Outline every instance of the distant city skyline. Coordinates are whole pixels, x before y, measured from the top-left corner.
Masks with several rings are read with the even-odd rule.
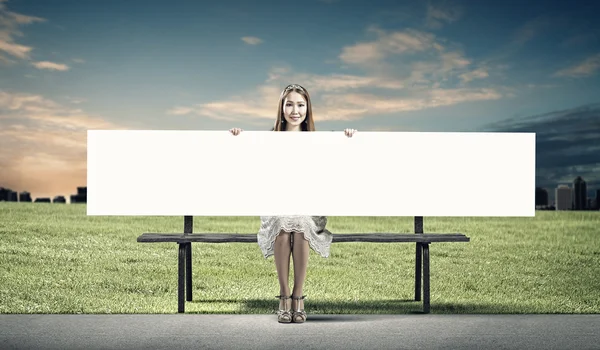
[[[569,184],[560,184],[551,191],[546,188],[536,187],[536,192],[535,197],[536,207],[546,207],[551,206],[556,207],[557,210],[578,210],[591,209],[596,210],[600,209],[600,188],[590,189],[587,185],[586,181],[581,177],[577,177],[573,182],[571,187]],[[552,200],[550,200],[550,192],[555,194]]]
[[[197,130],[227,130],[235,126],[248,130],[269,130],[273,124],[280,91],[289,83],[301,84],[310,91],[317,130],[335,130],[429,132],[536,132],[536,186],[548,188],[553,201],[555,188],[582,175],[590,189],[600,188],[600,54],[600,1],[532,0],[518,4],[497,0],[403,0],[399,1],[307,0],[292,9],[288,2],[202,1],[78,1],[0,0],[0,186],[31,192],[37,197],[69,196],[76,187],[87,184],[86,131],[92,129]],[[492,195],[496,184],[489,184]]]
[[[21,202],[40,202],[63,203],[87,203],[87,186],[80,186],[76,188],[77,192],[67,196],[60,194],[52,196],[35,196],[27,191],[15,191],[9,188],[4,187],[0,185],[0,201]]]
[[[560,184],[555,187],[553,191],[543,187],[535,187],[535,204],[536,208],[550,208],[554,207],[558,210],[596,210],[600,209],[600,188],[595,189],[587,187],[587,183],[582,177],[578,176],[573,182],[571,187],[569,184]],[[87,186],[81,186],[77,187],[77,193],[66,196],[59,194],[52,196],[33,197],[29,191],[15,191],[7,187],[0,186],[0,201],[27,202],[76,203],[87,203]],[[550,196],[551,193],[555,193],[555,196]]]

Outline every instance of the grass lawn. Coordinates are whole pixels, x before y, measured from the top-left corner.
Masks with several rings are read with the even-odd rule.
[[[136,243],[136,237],[145,232],[183,232],[183,217],[87,217],[85,204],[15,203],[0,202],[0,313],[177,313],[177,245],[173,243]],[[470,243],[434,243],[430,246],[431,260],[431,313],[600,313],[600,212],[558,212],[538,211],[535,218],[424,218],[425,232],[461,232],[472,238]],[[413,301],[415,244],[355,243],[334,243],[329,258],[324,259],[311,250],[308,275],[304,288],[305,308],[309,314],[385,313],[390,314],[421,312],[422,303]],[[193,285],[194,301],[186,303],[186,313],[242,313],[263,314],[274,313],[278,305],[279,288],[273,257],[265,260],[257,244],[237,243],[210,244],[193,243]],[[384,232],[413,233],[413,218],[329,217],[328,228],[334,233]],[[256,233],[260,223],[259,217],[195,217],[194,232],[227,232]],[[293,264],[289,284],[293,279]]]

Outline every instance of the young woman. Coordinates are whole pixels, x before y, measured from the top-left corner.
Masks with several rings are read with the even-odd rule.
[[[325,229],[327,218],[323,216],[261,216],[261,225],[257,236],[259,245],[265,258],[274,255],[275,262],[280,288],[280,295],[275,297],[280,299],[278,315],[278,323],[288,323],[292,322],[301,323],[305,321],[307,317],[303,303],[304,298],[303,289],[307,268],[310,248],[325,258],[329,256],[329,250],[332,240],[332,233]],[[315,131],[310,97],[306,89],[299,85],[293,84],[288,86],[282,91],[279,101],[276,121],[272,131]],[[294,270],[294,285],[291,294],[289,284],[290,254],[293,258]],[[345,129],[345,135],[350,137],[357,131],[353,129]],[[238,128],[234,128],[229,131],[234,135],[238,135],[242,130]],[[292,306],[287,302],[292,298]]]

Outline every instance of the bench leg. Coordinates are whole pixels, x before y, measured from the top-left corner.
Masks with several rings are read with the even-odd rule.
[[[185,271],[186,263],[185,265],[186,251],[186,243],[179,243],[178,270],[178,313],[185,313]]]
[[[191,242],[180,244],[179,259],[179,312],[184,312],[184,299],[187,301],[192,301],[192,253]],[[184,235],[193,234],[193,216],[184,216]]]
[[[420,301],[421,299],[421,289],[422,269],[421,271],[422,263],[422,251],[423,253],[422,244],[420,243],[416,243],[416,257],[415,262],[416,260],[415,269],[415,301]]]
[[[185,244],[186,248],[186,300],[188,301],[192,301],[192,243],[187,243]]]
[[[424,313],[430,313],[430,263],[429,244],[427,243],[422,244],[423,250],[423,271],[424,275],[423,282],[423,303]]]
[[[423,245],[420,243],[416,243],[416,248],[415,271],[415,301],[421,301],[421,292],[422,270],[422,259]],[[423,234],[423,216],[414,216],[414,228],[415,234]]]

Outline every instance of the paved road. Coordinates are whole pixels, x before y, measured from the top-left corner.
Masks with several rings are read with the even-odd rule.
[[[311,315],[305,324],[278,324],[274,315],[193,315],[189,314],[161,315],[20,315],[2,314],[0,318],[0,349],[242,349],[282,349],[286,348],[311,349],[524,349],[528,350],[539,349],[600,349],[600,315],[355,315]]]

